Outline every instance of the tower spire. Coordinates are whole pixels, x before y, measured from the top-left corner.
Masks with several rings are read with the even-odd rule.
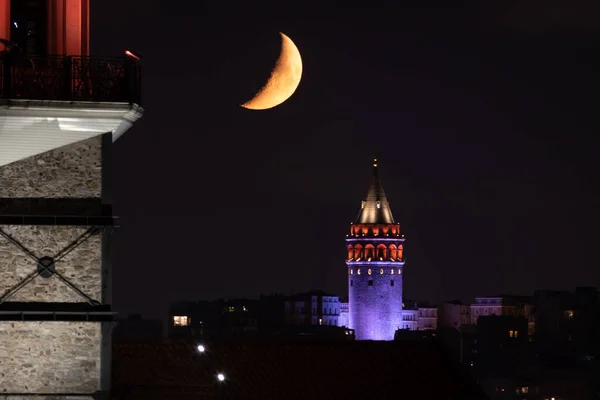
[[[373,157],[373,169],[371,182],[367,194],[362,202],[360,211],[356,223],[365,224],[394,224],[394,221],[390,206],[386,196],[379,176],[378,167],[379,163],[377,157]]]

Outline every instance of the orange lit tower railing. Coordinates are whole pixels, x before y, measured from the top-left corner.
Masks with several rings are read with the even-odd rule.
[[[0,98],[5,99],[40,100],[85,101],[102,102],[123,102],[141,105],[141,66],[138,58],[131,56],[127,57],[107,58],[86,56],[30,55],[13,54],[8,51],[3,51],[0,57]]]

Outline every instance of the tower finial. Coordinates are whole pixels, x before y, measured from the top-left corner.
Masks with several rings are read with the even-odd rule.
[[[378,166],[378,162],[377,157],[374,157],[373,160],[373,167],[377,167]]]

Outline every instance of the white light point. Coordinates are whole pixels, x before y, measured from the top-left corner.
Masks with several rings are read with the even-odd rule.
[[[217,375],[217,379],[221,382],[223,382],[225,379],[225,375],[222,373],[218,373]]]
[[[204,345],[198,345],[197,348],[198,352],[203,353],[205,352],[205,348]]]

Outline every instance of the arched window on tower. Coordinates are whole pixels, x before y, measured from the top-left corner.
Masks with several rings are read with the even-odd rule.
[[[403,256],[403,246],[401,245],[399,245],[397,251],[397,256],[398,260],[402,260]]]
[[[390,258],[390,259],[395,260],[397,257],[397,250],[396,246],[392,244],[392,245],[389,246]]]
[[[348,260],[353,260],[354,258],[354,250],[352,245],[349,245],[348,248],[348,256],[347,254]]]
[[[373,245],[369,244],[365,246],[365,249],[364,256],[367,261],[371,261],[374,257],[375,248]]]
[[[362,258],[362,246],[359,244],[358,244],[354,246],[354,260],[358,260],[357,261]]]
[[[377,246],[377,260],[385,260],[388,258],[387,255],[387,249],[385,245],[383,244],[381,244]]]

